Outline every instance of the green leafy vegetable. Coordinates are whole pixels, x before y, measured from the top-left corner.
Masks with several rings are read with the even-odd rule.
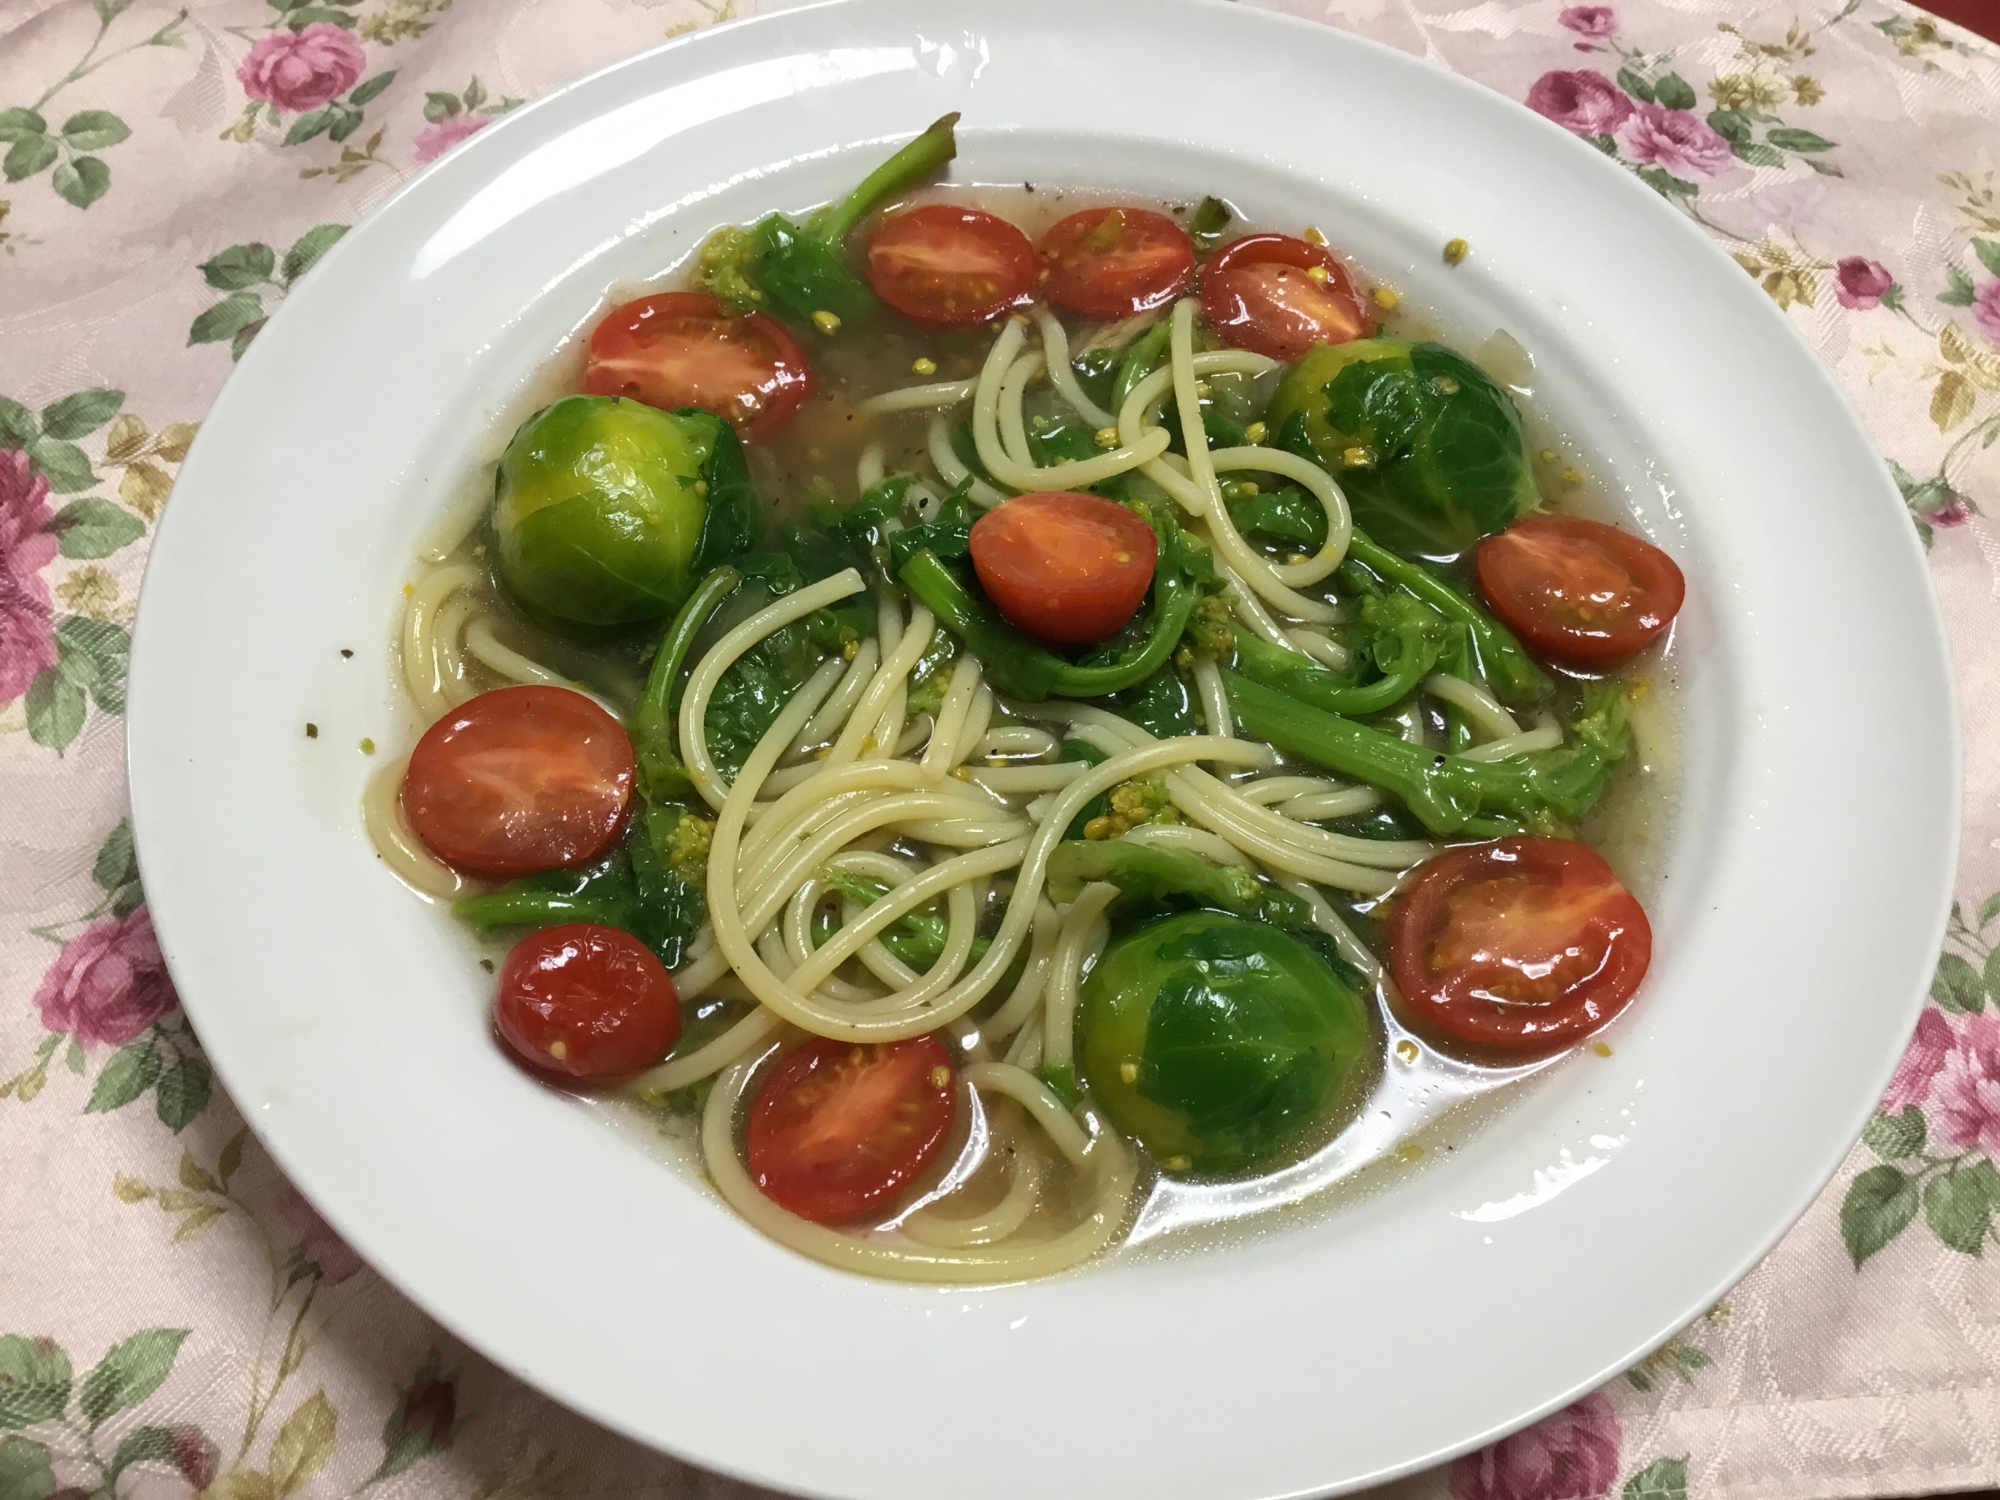
[[[582,866],[555,870],[513,881],[494,892],[458,901],[452,911],[483,933],[506,927],[536,927],[583,921],[621,928],[648,945],[669,969],[677,967],[706,916],[705,888],[709,822],[676,804],[654,804],[642,808],[624,842],[611,853]]]
[[[1293,485],[1229,500],[1226,509],[1239,532],[1266,542],[1291,547],[1308,554],[1317,552],[1326,540],[1326,515],[1321,503]]]
[[[1583,690],[1583,707],[1566,745],[1497,762],[1470,761],[1459,755],[1441,754],[1294,699],[1227,669],[1221,673],[1240,729],[1294,755],[1396,795],[1433,834],[1493,837],[1516,832],[1554,833],[1575,825],[1594,805],[1630,745],[1622,689],[1614,683],[1587,683]]]
[[[1274,396],[1265,420],[1282,435],[1295,417],[1308,455],[1337,476],[1346,488],[1356,523],[1393,548],[1429,555],[1457,555],[1529,511],[1539,500],[1526,453],[1519,414],[1509,396],[1475,365],[1444,345],[1379,337],[1315,349],[1290,369]]]
[[[757,242],[751,232],[736,226],[725,226],[710,237],[699,253],[693,284],[715,295],[729,314],[739,315],[759,310],[767,300],[765,293],[755,282],[754,273],[758,252]]]
[[[1502,702],[1521,708],[1545,699],[1555,686],[1512,633],[1464,594],[1426,567],[1403,558],[1377,544],[1357,529],[1351,537],[1348,555],[1350,562],[1361,566],[1426,603],[1448,619],[1465,626],[1480,670]]]
[[[1299,653],[1270,644],[1244,631],[1236,641],[1237,668],[1249,679],[1299,701],[1337,714],[1368,715],[1390,708],[1414,690],[1434,666],[1450,632],[1442,615],[1405,593],[1390,593],[1364,599],[1361,608],[1362,622],[1370,631],[1367,652],[1381,675],[1371,682],[1357,683],[1324,668]]]
[[[1246,867],[1220,865],[1189,852],[1119,840],[1063,841],[1052,854],[1047,870],[1048,892],[1056,902],[1073,901],[1084,885],[1095,881],[1115,884],[1133,906],[1188,905],[1211,907],[1288,929],[1304,926],[1309,920],[1309,906],[1300,898],[1260,882]]]
[[[813,215],[802,225],[774,213],[749,230],[749,249],[733,258],[734,273],[806,321],[826,312],[845,322],[866,317],[879,307],[873,293],[848,265],[843,245],[852,228],[878,205],[929,178],[956,156],[954,129],[957,113],[940,118],[872,173],[842,201]]]
[[[927,550],[940,560],[953,563],[964,562],[970,555],[969,533],[977,517],[968,496],[968,486],[962,485],[942,502],[936,515],[929,520],[891,534],[887,542],[890,572],[898,574],[915,554]]]
[[[949,934],[949,925],[945,917],[918,909],[903,915],[879,934],[880,941],[896,958],[920,974],[929,970],[943,953]],[[881,882],[844,872],[832,872],[827,876],[829,887],[864,907],[881,898],[889,888]],[[986,937],[974,937],[969,961],[976,962],[991,944]],[[824,931],[814,932],[814,947],[820,946],[836,929],[830,922]]]
[[[1092,1094],[1120,1128],[1140,1140],[1167,1171],[1232,1172],[1270,1161],[1306,1145],[1338,1105],[1353,1097],[1375,1046],[1368,1014],[1359,994],[1308,945],[1273,927],[1222,912],[1195,912],[1156,922],[1113,942],[1083,984],[1079,1016],[1079,1062]]]
[[[1188,232],[1198,250],[1205,252],[1216,249],[1234,217],[1227,204],[1215,196],[1205,196],[1197,206],[1188,223]]]
[[[1470,631],[1463,623],[1454,622],[1448,626],[1447,640],[1438,657],[1438,670],[1476,684],[1481,676],[1472,647]],[[1446,703],[1442,705],[1446,729],[1447,750],[1455,752],[1468,748],[1473,741],[1473,727],[1464,711],[1455,704]]]
[[[727,422],[695,409],[667,413],[625,398],[571,395],[540,411],[519,428],[499,466],[493,517],[501,581],[534,619],[571,633],[598,634],[663,619],[686,599],[696,578],[754,546],[760,530],[758,510],[739,442]]]
[[[643,795],[656,800],[681,796],[692,790],[692,782],[679,757],[673,712],[679,697],[680,673],[694,641],[721,603],[742,581],[742,573],[727,565],[714,569],[681,607],[655,654],[645,687],[627,725],[637,764],[639,785]]]
[[[1198,724],[1192,695],[1184,678],[1171,666],[1163,666],[1138,684],[1108,696],[1105,706],[1158,738],[1172,738],[1198,733]]]
[[[1167,359],[1171,335],[1171,323],[1164,318],[1152,325],[1128,346],[1118,368],[1112,391],[1113,399],[1109,408],[1114,414],[1120,412],[1134,389]]]
[[[895,565],[898,577],[982,662],[991,681],[1002,691],[1026,701],[1039,702],[1053,696],[1082,698],[1119,692],[1148,678],[1166,662],[1182,633],[1205,579],[1214,579],[1213,563],[1200,543],[1186,536],[1163,508],[1148,515],[1159,542],[1150,614],[1126,629],[1143,631],[1143,637],[1121,640],[1111,649],[1083,662],[1069,662],[1006,622],[930,545],[921,546]]]
[[[704,723],[709,751],[724,774],[732,779],[791,697],[831,653],[842,651],[859,640],[867,624],[855,610],[819,609],[785,626],[752,646],[724,673],[710,699]],[[794,567],[787,576],[772,569],[778,576],[747,580],[739,608],[750,612],[803,585],[805,581]],[[790,558],[767,558],[768,563],[789,565]],[[759,559],[746,559],[746,571]]]

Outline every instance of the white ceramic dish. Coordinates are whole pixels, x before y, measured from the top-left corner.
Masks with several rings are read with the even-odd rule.
[[[178,986],[228,1088],[287,1172],[376,1267],[495,1360],[613,1427],[708,1465],[785,1488],[839,1496],[1243,1500],[1351,1487],[1445,1459],[1576,1396],[1645,1353],[1737,1279],[1806,1206],[1860,1128],[1909,1030],[1938,940],[1957,828],[1958,738],[1941,628],[1912,531],[1868,441],[1824,374],[1753,283],[1646,189],[1583,144],[1496,95],[1336,30],[1195,0],[1015,0],[1005,7],[924,0],[848,0],[714,30],[603,71],[500,122],[378,210],[328,257],[259,337],[201,431],[157,542],[137,630],[130,708],[131,772],[140,860]],[[413,541],[534,369],[615,284],[655,275],[717,225],[833,197],[895,141],[949,109],[963,110],[961,178],[1094,183],[1165,196],[1225,190],[1257,218],[1324,224],[1373,273],[1419,293],[1462,331],[1509,327],[1537,357],[1547,402],[1628,490],[1638,518],[1687,568],[1684,812],[1655,907],[1656,969],[1608,1059],[1587,1055],[1534,1087],[1509,1114],[1371,1196],[1185,1254],[1124,1256],[1043,1284],[957,1291],[859,1280],[804,1261],[760,1238],[693,1180],[506,1063],[485,1030],[486,984],[455,934],[380,867],[360,831],[361,736],[399,742],[388,642]],[[1438,254],[1454,234],[1474,248],[1455,271]]]

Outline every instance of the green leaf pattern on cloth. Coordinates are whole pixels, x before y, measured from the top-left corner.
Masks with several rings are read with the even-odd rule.
[[[122,714],[133,608],[149,542],[206,406],[271,314],[386,192],[527,98],[662,40],[737,15],[729,0],[42,0],[0,20],[0,807],[0,1127],[11,1192],[51,1205],[0,1274],[0,1499],[196,1491],[230,1500],[495,1494],[744,1497],[754,1492],[639,1449],[554,1406],[471,1353],[382,1285],[258,1149],[181,1013],[150,924],[123,804]],[[1357,31],[1463,72],[1537,110],[1632,172],[1730,253],[1784,311],[1860,408],[1932,558],[1975,724],[2000,723],[2000,538],[1988,517],[2000,472],[2000,169],[1990,146],[2000,99],[2000,52],[1893,0],[1694,7],[1666,0],[1584,7],[1543,0],[1469,8],[1456,0],[1249,0]],[[1408,1500],[1674,1500],[1861,1492],[1891,1470],[1906,1492],[2000,1482],[2000,1461],[1973,1436],[2000,1426],[1976,1329],[2000,1286],[2000,856],[2000,745],[1973,746],[1962,891],[1921,1026],[1861,1144],[1798,1229],[1723,1302],[1604,1389],[1501,1443],[1396,1488]]]

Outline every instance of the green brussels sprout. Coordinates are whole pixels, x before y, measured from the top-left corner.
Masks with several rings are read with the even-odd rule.
[[[665,412],[629,399],[580,395],[562,398],[527,420],[513,437],[499,466],[493,515],[501,580],[512,597],[537,621],[571,633],[599,634],[662,620],[674,612],[706,571],[747,551],[757,540],[758,517],[739,443],[726,421],[696,410]]]
[[[1265,418],[1282,442],[1302,441],[1311,457],[1341,479],[1357,523],[1378,542],[1401,552],[1453,556],[1505,527],[1539,502],[1517,411],[1509,395],[1474,364],[1442,344],[1382,338],[1322,347],[1301,358],[1284,376]]]
[[[1374,1027],[1361,997],[1306,943],[1269,925],[1218,912],[1197,911],[1153,923],[1113,942],[1081,987],[1078,1060],[1091,1092],[1119,1128],[1139,1139],[1167,1171],[1233,1172],[1299,1149],[1364,1073],[1375,1050]]]

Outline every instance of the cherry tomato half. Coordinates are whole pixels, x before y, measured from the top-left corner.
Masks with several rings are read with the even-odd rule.
[[[501,967],[494,1009],[495,1030],[524,1063],[542,1072],[592,1080],[626,1076],[650,1066],[664,1056],[680,1037],[681,1021],[678,995],[670,975],[653,951],[623,930],[590,923],[572,923],[542,929],[516,943]]]
[[[1474,560],[1480,586],[1492,608],[1532,649],[1559,662],[1586,668],[1612,667],[1633,657],[1667,628],[1685,600],[1685,576],[1669,556],[1646,541],[1604,523],[1575,517],[1527,516],[1481,544]]]
[[[934,203],[892,215],[874,233],[867,248],[867,276],[874,291],[885,303],[915,320],[939,326],[971,326],[988,322],[1027,297],[1037,268],[1034,249],[1024,234],[1009,222],[980,210]]]
[[[1391,974],[1418,1028],[1445,1043],[1462,1043],[1482,1053],[1519,1061],[1556,1052],[1602,1026],[1626,1007],[1651,962],[1651,930],[1643,910],[1598,853],[1572,840],[1514,835],[1497,841],[1448,849],[1421,867],[1413,883],[1396,901],[1388,922]]]
[[[1084,317],[1108,321],[1159,307],[1176,296],[1194,275],[1194,249],[1189,236],[1173,220],[1158,212],[1137,208],[1108,207],[1081,211],[1059,221],[1044,234],[1037,250],[1048,272],[1043,291],[1055,306]]]
[[[1127,507],[1094,495],[1063,492],[1037,492],[1009,499],[982,515],[970,530],[970,549],[974,568],[985,591],[1008,622],[1044,640],[1068,645],[1095,642],[1113,633],[1131,619],[1148,594],[1157,559],[1158,541],[1150,526]]]
[[[704,293],[663,293],[624,304],[605,315],[591,335],[583,387],[588,394],[629,397],[664,410],[693,406],[727,419],[746,437],[766,439],[786,424],[814,386],[804,352],[781,323],[761,312],[730,317],[716,298]]]
[[[920,1175],[949,1138],[958,1106],[950,1055],[933,1034],[885,1044],[855,1044],[819,1038],[806,1043],[782,1059],[761,1089],[751,1111],[745,1138],[750,1168],[762,1192],[788,1211],[821,1224],[849,1223],[868,1214]]]
[[[1327,248],[1285,235],[1265,234],[1243,237],[1222,248],[1201,272],[1202,314],[1212,330],[1229,343],[1289,363],[1320,345],[1342,343],[1365,335],[1371,325],[1344,265]]]
[[[453,865],[485,876],[515,877],[578,863],[600,854],[619,835],[632,793],[636,762],[630,741],[617,721],[583,694],[553,686],[515,686],[482,693],[430,726],[412,753],[402,792],[403,807],[413,829],[432,852]]]

